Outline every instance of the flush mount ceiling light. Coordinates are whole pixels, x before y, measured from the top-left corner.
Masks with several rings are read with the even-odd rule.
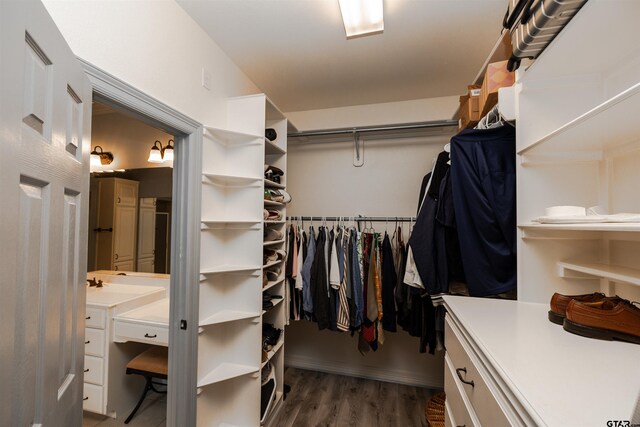
[[[96,166],[107,165],[112,163],[114,158],[112,152],[104,152],[101,146],[98,145],[94,147],[94,150],[90,154],[90,166]],[[97,150],[100,149],[100,151]]]
[[[147,161],[153,163],[164,163],[164,161],[173,161],[174,159],[173,147],[171,144],[174,142],[171,138],[168,142],[166,147],[163,147],[162,143],[158,140],[155,141],[153,146],[150,150],[150,153]]]
[[[384,29],[383,14],[383,0],[339,0],[340,7],[346,33],[347,39],[359,37],[367,35],[382,33]]]

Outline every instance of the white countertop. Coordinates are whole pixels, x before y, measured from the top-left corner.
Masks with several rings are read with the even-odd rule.
[[[631,420],[636,405],[640,404],[640,345],[622,342],[596,340],[572,334],[547,320],[548,304],[542,304],[480,298],[445,296],[444,300],[448,310],[461,324],[475,345],[486,355],[496,371],[531,414],[549,426],[569,427],[574,426],[606,426],[608,420]]]
[[[170,315],[169,314],[169,298],[164,298],[129,311],[119,314],[113,318],[117,320],[125,320],[129,322],[145,324],[152,324],[158,326],[164,326],[168,327]]]
[[[165,288],[161,287],[104,283],[102,288],[87,286],[86,293],[86,304],[92,306],[109,308],[123,303],[134,300],[142,296],[151,295],[156,293],[165,294]]]

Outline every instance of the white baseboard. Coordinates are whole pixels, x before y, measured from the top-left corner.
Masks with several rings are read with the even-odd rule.
[[[416,371],[396,370],[385,369],[378,367],[372,367],[363,365],[359,366],[347,366],[330,361],[289,354],[285,354],[285,365],[296,368],[368,379],[421,387],[440,390],[444,389],[444,384]]]

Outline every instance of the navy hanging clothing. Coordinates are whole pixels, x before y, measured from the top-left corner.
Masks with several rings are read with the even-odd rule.
[[[464,130],[451,139],[451,183],[461,253],[470,296],[487,296],[505,292],[515,289],[517,285],[516,266],[516,212],[515,129],[508,125],[489,129],[472,129]]]

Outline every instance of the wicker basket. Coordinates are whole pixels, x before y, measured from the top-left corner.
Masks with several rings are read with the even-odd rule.
[[[444,407],[446,396],[444,392],[441,392],[434,395],[427,400],[425,407],[425,415],[428,427],[444,427],[445,423],[444,422],[445,419],[444,414],[445,412]]]

